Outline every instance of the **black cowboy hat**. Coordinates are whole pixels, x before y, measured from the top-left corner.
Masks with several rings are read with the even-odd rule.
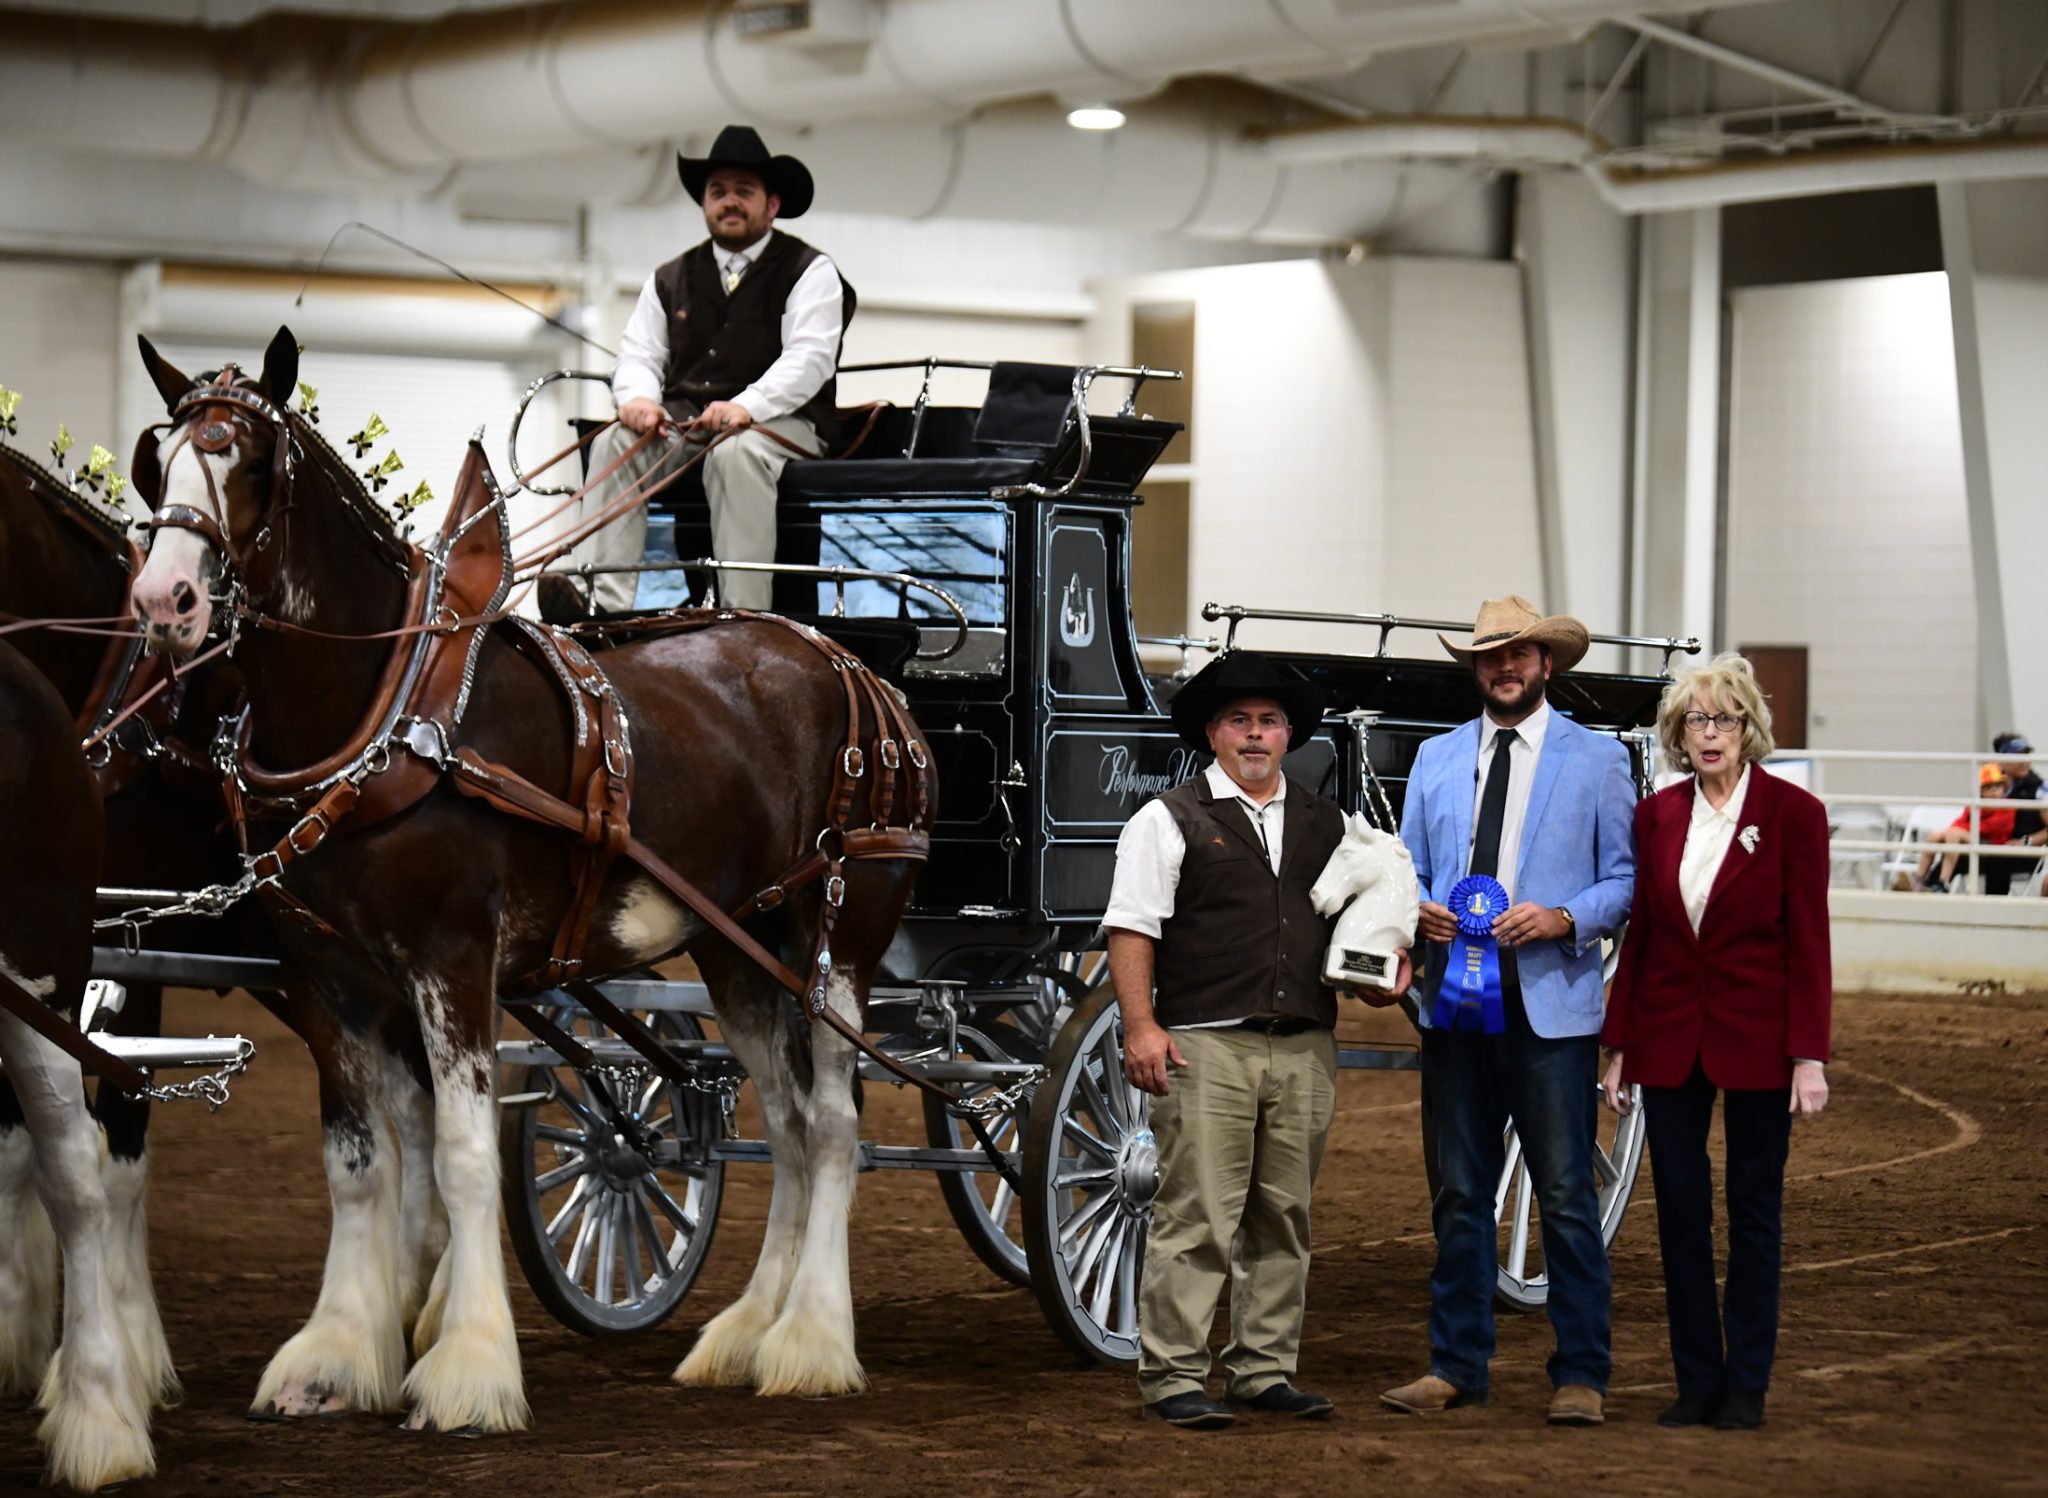
[[[701,204],[708,179],[719,167],[738,167],[760,176],[768,193],[781,199],[777,218],[794,219],[810,209],[814,196],[814,182],[808,169],[796,157],[771,155],[758,133],[750,127],[730,124],[721,130],[706,157],[699,159],[677,154],[677,167],[681,182],[691,198]]]
[[[1202,753],[1210,752],[1205,728],[1228,703],[1243,698],[1268,698],[1280,704],[1290,723],[1290,748],[1320,723],[1327,698],[1322,686],[1281,672],[1266,656],[1247,650],[1233,650],[1209,664],[1185,684],[1171,702],[1172,720],[1184,743]]]

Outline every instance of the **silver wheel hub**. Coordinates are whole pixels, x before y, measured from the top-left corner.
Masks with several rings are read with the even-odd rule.
[[[1158,1189],[1159,1179],[1158,1154],[1154,1134],[1148,1129],[1141,1129],[1125,1140],[1119,1151],[1116,1173],[1121,1207],[1132,1215],[1147,1215]]]

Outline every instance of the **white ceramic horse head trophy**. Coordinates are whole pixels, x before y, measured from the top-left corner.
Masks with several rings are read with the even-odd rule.
[[[1397,953],[1412,946],[1415,937],[1420,893],[1410,854],[1397,835],[1374,828],[1362,814],[1352,813],[1346,819],[1346,831],[1311,891],[1311,901],[1319,915],[1338,915],[1334,936],[1326,957],[1323,977],[1332,984],[1393,990],[1399,965]]]

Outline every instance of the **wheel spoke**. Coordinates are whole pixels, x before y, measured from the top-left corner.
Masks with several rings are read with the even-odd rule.
[[[1507,1193],[1520,1165],[1522,1153],[1519,1135],[1510,1135],[1504,1167],[1496,1187],[1494,1213],[1497,1224],[1500,1220],[1505,1208]]]
[[[1098,1325],[1106,1325],[1118,1278],[1117,1274],[1125,1238],[1130,1229],[1130,1219],[1119,1212],[1108,1234],[1103,1257],[1094,1276],[1094,1287],[1088,1306],[1090,1317]]]
[[[1089,1228],[1115,1200],[1113,1192],[1105,1190],[1090,1197],[1061,1224],[1059,1236],[1061,1251],[1065,1254],[1077,1238]]]
[[[685,1241],[694,1238],[698,1227],[697,1219],[676,1202],[666,1189],[658,1182],[650,1181],[650,1190],[655,1202],[662,1212],[679,1230]]]
[[[1092,1119],[1105,1135],[1121,1136],[1125,1131],[1122,1119],[1091,1070],[1084,1070],[1080,1075],[1074,1101],[1077,1111],[1085,1106]],[[1109,1091],[1115,1092],[1115,1084],[1111,1083]]]
[[[599,1219],[598,1242],[592,1297],[605,1307],[613,1304],[614,1273],[616,1258],[616,1214],[617,1196],[608,1192],[605,1197]]]
[[[596,1234],[597,1224],[592,1208],[597,1204],[586,1197],[577,1231],[566,1267],[566,1274],[571,1283],[580,1286],[586,1269],[593,1240]]]
[[[1131,1119],[1124,1107],[1125,1093],[1121,1048],[1115,1025],[1106,1026],[1096,1047],[1102,1061],[1101,1083],[1108,1096],[1107,1103],[1120,1130],[1127,1133]]]
[[[1017,1200],[1017,1196],[1008,1182],[998,1178],[996,1189],[988,1210],[991,1222],[1008,1237],[1006,1225]]]
[[[1117,1226],[1117,1214],[1113,1213],[1102,1217],[1091,1226],[1078,1252],[1070,1260],[1070,1277],[1076,1302],[1085,1294],[1100,1264],[1103,1249]]]
[[[618,1269],[622,1275],[617,1287],[625,1292],[625,1305],[636,1305],[647,1292],[647,1279],[639,1267],[639,1239],[633,1219],[633,1207],[639,1206],[639,1196],[628,1193],[618,1198]]]
[[[673,1267],[668,1249],[662,1244],[658,1227],[655,1222],[644,1190],[635,1193],[632,1199],[633,1216],[635,1231],[649,1253],[650,1271],[647,1283],[651,1292]]]
[[[593,1168],[594,1162],[590,1156],[580,1155],[576,1158],[534,1178],[534,1188],[536,1195],[543,1196],[572,1180],[585,1175]]]
[[[1598,1189],[1602,1190],[1619,1179],[1620,1172],[1608,1152],[1597,1144],[1593,1148],[1593,1163],[1598,1182]]]
[[[1135,1336],[1137,1329],[1137,1281],[1143,1253],[1144,1230],[1142,1221],[1133,1227],[1118,1259],[1116,1270],[1117,1293],[1114,1331],[1121,1336]]]
[[[1510,1276],[1516,1281],[1526,1283],[1532,1197],[1532,1177],[1527,1168],[1523,1167],[1515,1172],[1515,1205],[1508,1266]]]
[[[1062,1119],[1063,1131],[1083,1148],[1093,1153],[1101,1159],[1114,1164],[1117,1158],[1117,1152],[1092,1133],[1070,1114]]]
[[[571,1221],[587,1207],[588,1196],[592,1184],[591,1179],[587,1176],[580,1180],[560,1209],[547,1225],[546,1235],[551,1246],[558,1246]]]
[[[1056,1173],[1054,1180],[1055,1187],[1061,1190],[1082,1188],[1107,1183],[1115,1179],[1116,1171],[1114,1165],[1097,1167],[1087,1167]]]

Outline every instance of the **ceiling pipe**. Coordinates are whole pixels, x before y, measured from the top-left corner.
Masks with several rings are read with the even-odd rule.
[[[1357,66],[1376,52],[1472,39],[1551,38],[1647,9],[1642,0],[1473,0],[1361,4],[1353,0],[1122,0],[1112,5],[1053,0],[921,0],[918,4],[838,5],[834,46],[811,46],[804,35],[740,36],[726,7],[661,0],[591,0],[586,4],[469,12],[439,22],[381,27],[340,48],[325,34],[274,26],[254,34],[21,19],[0,51],[0,128],[10,137],[80,152],[221,160],[263,181],[316,169],[359,180],[436,180],[457,164],[622,148],[709,131],[737,117],[776,133],[914,113],[934,122],[959,118],[992,104],[1041,94],[1121,100],[1144,96],[1178,76],[1209,71],[1257,77],[1313,76]]]
[[[1588,162],[1585,172],[1610,206],[1629,215],[1725,206],[1733,204],[1947,182],[1993,181],[2048,176],[2048,141],[2033,139],[1957,144],[1911,143],[1728,165],[1651,173],[1611,172]]]

